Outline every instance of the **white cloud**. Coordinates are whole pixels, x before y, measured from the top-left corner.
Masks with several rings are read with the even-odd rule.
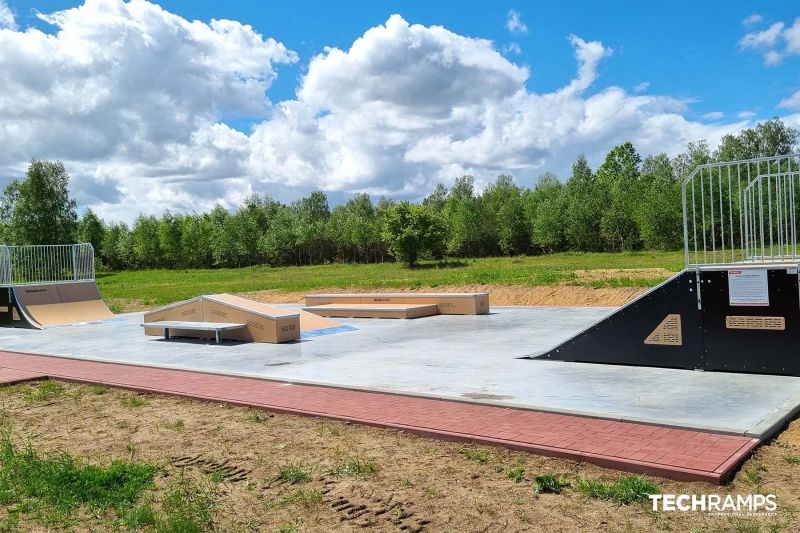
[[[723,118],[724,118],[724,113],[719,111],[715,111],[713,112],[709,112],[701,115],[700,118],[704,120],[715,121],[719,120]]]
[[[757,116],[757,113],[754,112],[749,110],[744,110],[737,113],[737,117],[741,119],[748,120],[749,120]]]
[[[0,0],[0,30],[5,28],[13,30],[17,30],[14,14],[6,4],[4,0]]]
[[[766,65],[773,66],[781,62],[785,57],[793,55],[800,55],[800,17],[798,17],[790,27],[782,21],[774,23],[764,30],[746,33],[739,41],[739,48],[745,50],[755,50],[761,52]]]
[[[763,21],[763,17],[759,14],[754,13],[741,21],[742,25],[746,26],[750,26],[755,25]]]
[[[638,84],[633,88],[633,92],[638,94],[639,93],[645,92],[650,86],[650,82],[646,81],[643,81]]]
[[[232,21],[190,22],[143,0],[90,0],[79,7],[39,17],[56,28],[52,36],[31,27],[25,31],[0,30],[0,147],[1,176],[19,175],[29,157],[62,158],[74,174],[92,176],[85,184],[104,182],[109,200],[124,198],[127,209],[188,208],[210,206],[217,198],[237,200],[242,192],[210,185],[243,176],[247,137],[217,122],[224,118],[267,116],[272,106],[264,96],[276,75],[272,64],[294,61],[297,57],[274,39],[265,39],[248,26]],[[102,202],[95,191],[78,189],[78,197],[93,197],[95,202]],[[181,194],[164,194],[181,189]]]
[[[518,55],[521,54],[522,50],[519,44],[515,42],[511,42],[503,47],[503,52],[506,54]]]
[[[281,103],[272,119],[259,125],[252,136],[252,173],[272,182],[378,194],[421,195],[439,180],[447,182],[466,172],[483,179],[493,179],[499,172],[512,172],[525,183],[548,167],[564,173],[577,155],[585,152],[596,165],[612,145],[631,139],[645,153],[681,150],[688,141],[706,138],[712,143],[745,123],[712,126],[685,120],[686,103],[664,96],[633,96],[618,87],[608,87],[586,97],[585,93],[598,77],[599,63],[612,52],[600,43],[570,36],[578,66],[576,77],[552,93],[533,93],[524,88],[529,72],[498,54],[489,41],[463,37],[439,27],[412,25],[395,15],[383,26],[372,28],[348,50],[330,49],[312,60],[298,93],[299,99]]]
[[[750,122],[707,124],[686,119],[689,103],[668,96],[632,94],[617,86],[597,84],[601,62],[613,52],[600,42],[569,36],[578,66],[574,77],[552,92],[537,93],[526,89],[530,71],[504,57],[491,41],[461,36],[442,27],[410,24],[398,15],[367,31],[347,49],[329,48],[309,61],[294,98],[273,105],[265,95],[276,75],[275,65],[296,60],[296,55],[280,44],[235,21],[190,22],[143,0],[91,0],[77,8],[45,16],[57,29],[51,36],[34,29],[0,32],[0,109],[0,176],[19,176],[31,156],[63,159],[73,176],[73,186],[80,202],[107,217],[131,219],[139,212],[203,210],[219,201],[232,206],[253,190],[291,197],[315,188],[346,193],[359,191],[419,198],[438,181],[448,182],[468,172],[484,183],[502,172],[512,172],[522,183],[531,183],[543,170],[552,169],[564,176],[575,157],[584,152],[596,166],[612,146],[631,139],[642,153],[679,152],[689,141],[706,138],[711,144]],[[251,118],[255,124],[249,135],[232,129],[222,122],[237,117]]]
[[[784,99],[779,103],[779,107],[787,109],[793,109],[800,110],[800,89],[790,96]]]
[[[524,34],[528,33],[528,29],[527,25],[523,22],[521,18],[521,14],[513,9],[508,12],[506,23],[506,26],[509,32],[513,34]]]

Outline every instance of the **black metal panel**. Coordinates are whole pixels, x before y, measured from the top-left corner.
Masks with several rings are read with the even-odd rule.
[[[769,306],[729,306],[728,271],[701,271],[702,319],[704,334],[704,368],[708,370],[720,370],[737,372],[778,374],[800,376],[800,296],[798,292],[798,277],[796,269],[768,269]],[[725,320],[728,315],[743,316],[766,316],[785,317],[786,330],[781,331],[727,329]]]
[[[12,288],[8,287],[0,287],[0,326],[5,327],[13,327],[35,329],[25,318],[20,311]]]
[[[11,289],[6,287],[0,287],[0,325],[13,325],[13,298]]]
[[[536,358],[567,361],[695,369],[701,367],[702,341],[702,331],[697,299],[696,275],[694,271],[684,271],[614,313],[588,329]],[[645,344],[644,340],[654,331],[669,314],[680,314],[683,342],[681,346],[669,346]]]

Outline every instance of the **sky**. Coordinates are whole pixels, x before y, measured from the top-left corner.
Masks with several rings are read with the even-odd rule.
[[[730,1],[620,2],[478,2],[470,0],[426,2],[194,1],[95,0],[75,1],[0,0],[0,185],[22,176],[30,158],[61,159],[71,174],[73,193],[83,209],[90,207],[106,219],[131,222],[138,213],[205,211],[218,203],[233,209],[253,191],[287,202],[320,188],[336,203],[357,192],[414,200],[466,173],[475,176],[479,189],[505,172],[527,187],[547,170],[566,180],[572,160],[584,153],[595,168],[612,146],[630,140],[642,154],[680,153],[688,142],[706,139],[712,147],[725,135],[776,116],[800,128],[800,5],[795,1],[755,2]]]

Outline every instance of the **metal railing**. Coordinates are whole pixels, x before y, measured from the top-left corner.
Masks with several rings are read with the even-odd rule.
[[[0,245],[0,286],[11,286],[88,281],[93,281],[95,276],[94,251],[92,245],[87,243],[70,245],[38,245],[16,246]]]
[[[800,154],[700,165],[682,182],[683,223],[685,250],[686,268],[740,263],[797,262],[800,258],[797,247],[800,182]]]

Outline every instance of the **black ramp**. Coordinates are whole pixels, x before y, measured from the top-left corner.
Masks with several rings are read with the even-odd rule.
[[[779,374],[800,376],[800,295],[798,291],[797,266],[788,268],[767,268],[769,306],[730,306],[729,301],[729,270],[702,270],[702,287],[704,342],[704,368],[708,370]]]
[[[702,367],[703,342],[700,311],[698,307],[696,276],[695,271],[683,271],[624,306],[609,316],[563,343],[534,358],[567,361],[694,369]]]

